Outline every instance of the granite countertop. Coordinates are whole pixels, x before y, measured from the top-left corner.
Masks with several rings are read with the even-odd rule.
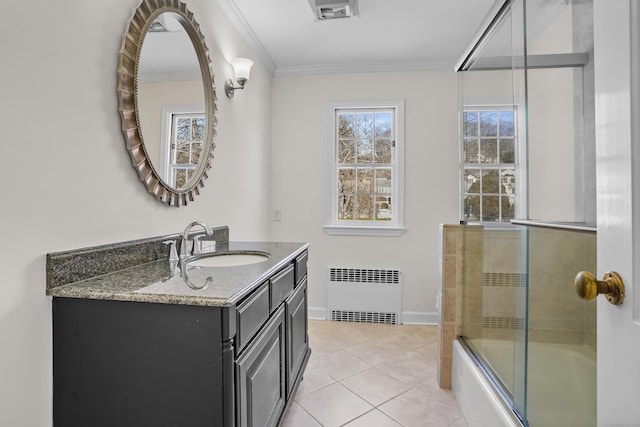
[[[231,252],[256,251],[269,253],[270,257],[264,261],[247,265],[224,267],[201,267],[188,270],[189,279],[196,284],[202,283],[210,277],[211,281],[204,289],[196,290],[188,287],[180,275],[179,269],[172,269],[167,257],[158,259],[68,283],[59,283],[48,279],[47,288],[47,295],[58,297],[97,299],[206,306],[228,306],[236,303],[263,282],[271,275],[289,263],[308,248],[308,243],[269,242],[228,242],[220,252]],[[56,268],[48,266],[48,275],[57,273]],[[58,254],[48,254],[54,258]]]

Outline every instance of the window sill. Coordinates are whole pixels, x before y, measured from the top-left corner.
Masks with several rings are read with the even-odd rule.
[[[395,237],[403,234],[406,230],[406,228],[400,227],[386,227],[364,226],[344,226],[326,225],[324,228],[325,232],[330,235],[347,236],[367,236],[390,237]]]

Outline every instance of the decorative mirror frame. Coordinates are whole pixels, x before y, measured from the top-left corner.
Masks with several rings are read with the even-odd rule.
[[[125,140],[134,168],[150,193],[167,205],[179,207],[185,205],[201,192],[213,159],[215,129],[217,122],[216,115],[217,111],[213,67],[207,46],[199,25],[193,18],[193,13],[188,10],[185,3],[178,0],[142,0],[129,22],[119,54],[118,71],[118,84],[119,108]],[[184,28],[192,43],[199,63],[205,94],[205,139],[200,161],[193,178],[187,182],[188,186],[182,189],[176,189],[166,184],[160,177],[147,155],[141,131],[139,113],[137,109],[137,74],[143,41],[153,21],[161,14],[167,12],[172,13]]]

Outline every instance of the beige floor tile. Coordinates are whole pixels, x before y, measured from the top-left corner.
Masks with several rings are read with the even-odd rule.
[[[437,356],[425,346],[406,353],[392,361],[375,366],[379,369],[395,377],[401,381],[407,383],[415,383],[427,381],[435,377],[437,373]]]
[[[320,424],[299,405],[294,401],[289,408],[281,427],[322,427],[322,425]]]
[[[296,398],[332,384],[336,382],[336,380],[330,376],[328,371],[321,371],[308,366],[304,373],[303,380],[299,384],[296,394]]]
[[[310,347],[312,350],[312,354],[316,356],[321,356],[328,355],[335,352],[340,350],[341,348],[337,346],[329,339],[314,336],[310,334],[311,335],[309,339]]]
[[[369,368],[371,366],[349,353],[343,350],[338,351],[325,356],[311,359],[309,363],[309,367],[333,378],[338,381],[349,377]]]
[[[458,421],[462,416],[453,398],[447,393],[435,394],[430,387],[419,385],[389,401],[377,408],[399,422],[405,427],[426,427],[430,426],[439,427],[446,427],[451,425]]]
[[[298,404],[324,427],[336,427],[341,426],[354,419],[373,409],[371,405],[339,383],[336,383],[303,396],[296,400]]]
[[[402,427],[402,426],[386,415],[378,410],[375,409],[354,420],[345,425],[344,427]]]
[[[394,377],[386,373],[375,368],[370,368],[346,379],[340,382],[345,386],[373,405],[377,406],[406,391],[412,387],[410,384],[403,383]]]
[[[392,361],[402,356],[407,351],[400,347],[393,346],[374,340],[369,340],[346,347],[344,350],[357,357],[372,366]]]
[[[324,329],[314,335],[320,338],[329,341],[334,345],[340,348],[342,348],[365,341],[369,339],[365,334],[351,328],[347,328],[343,326]],[[337,324],[341,322],[333,322]]]

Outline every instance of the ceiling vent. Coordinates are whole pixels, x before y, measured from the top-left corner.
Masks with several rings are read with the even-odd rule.
[[[316,20],[324,20],[357,17],[358,15],[358,7],[357,0],[309,0],[313,12]]]

